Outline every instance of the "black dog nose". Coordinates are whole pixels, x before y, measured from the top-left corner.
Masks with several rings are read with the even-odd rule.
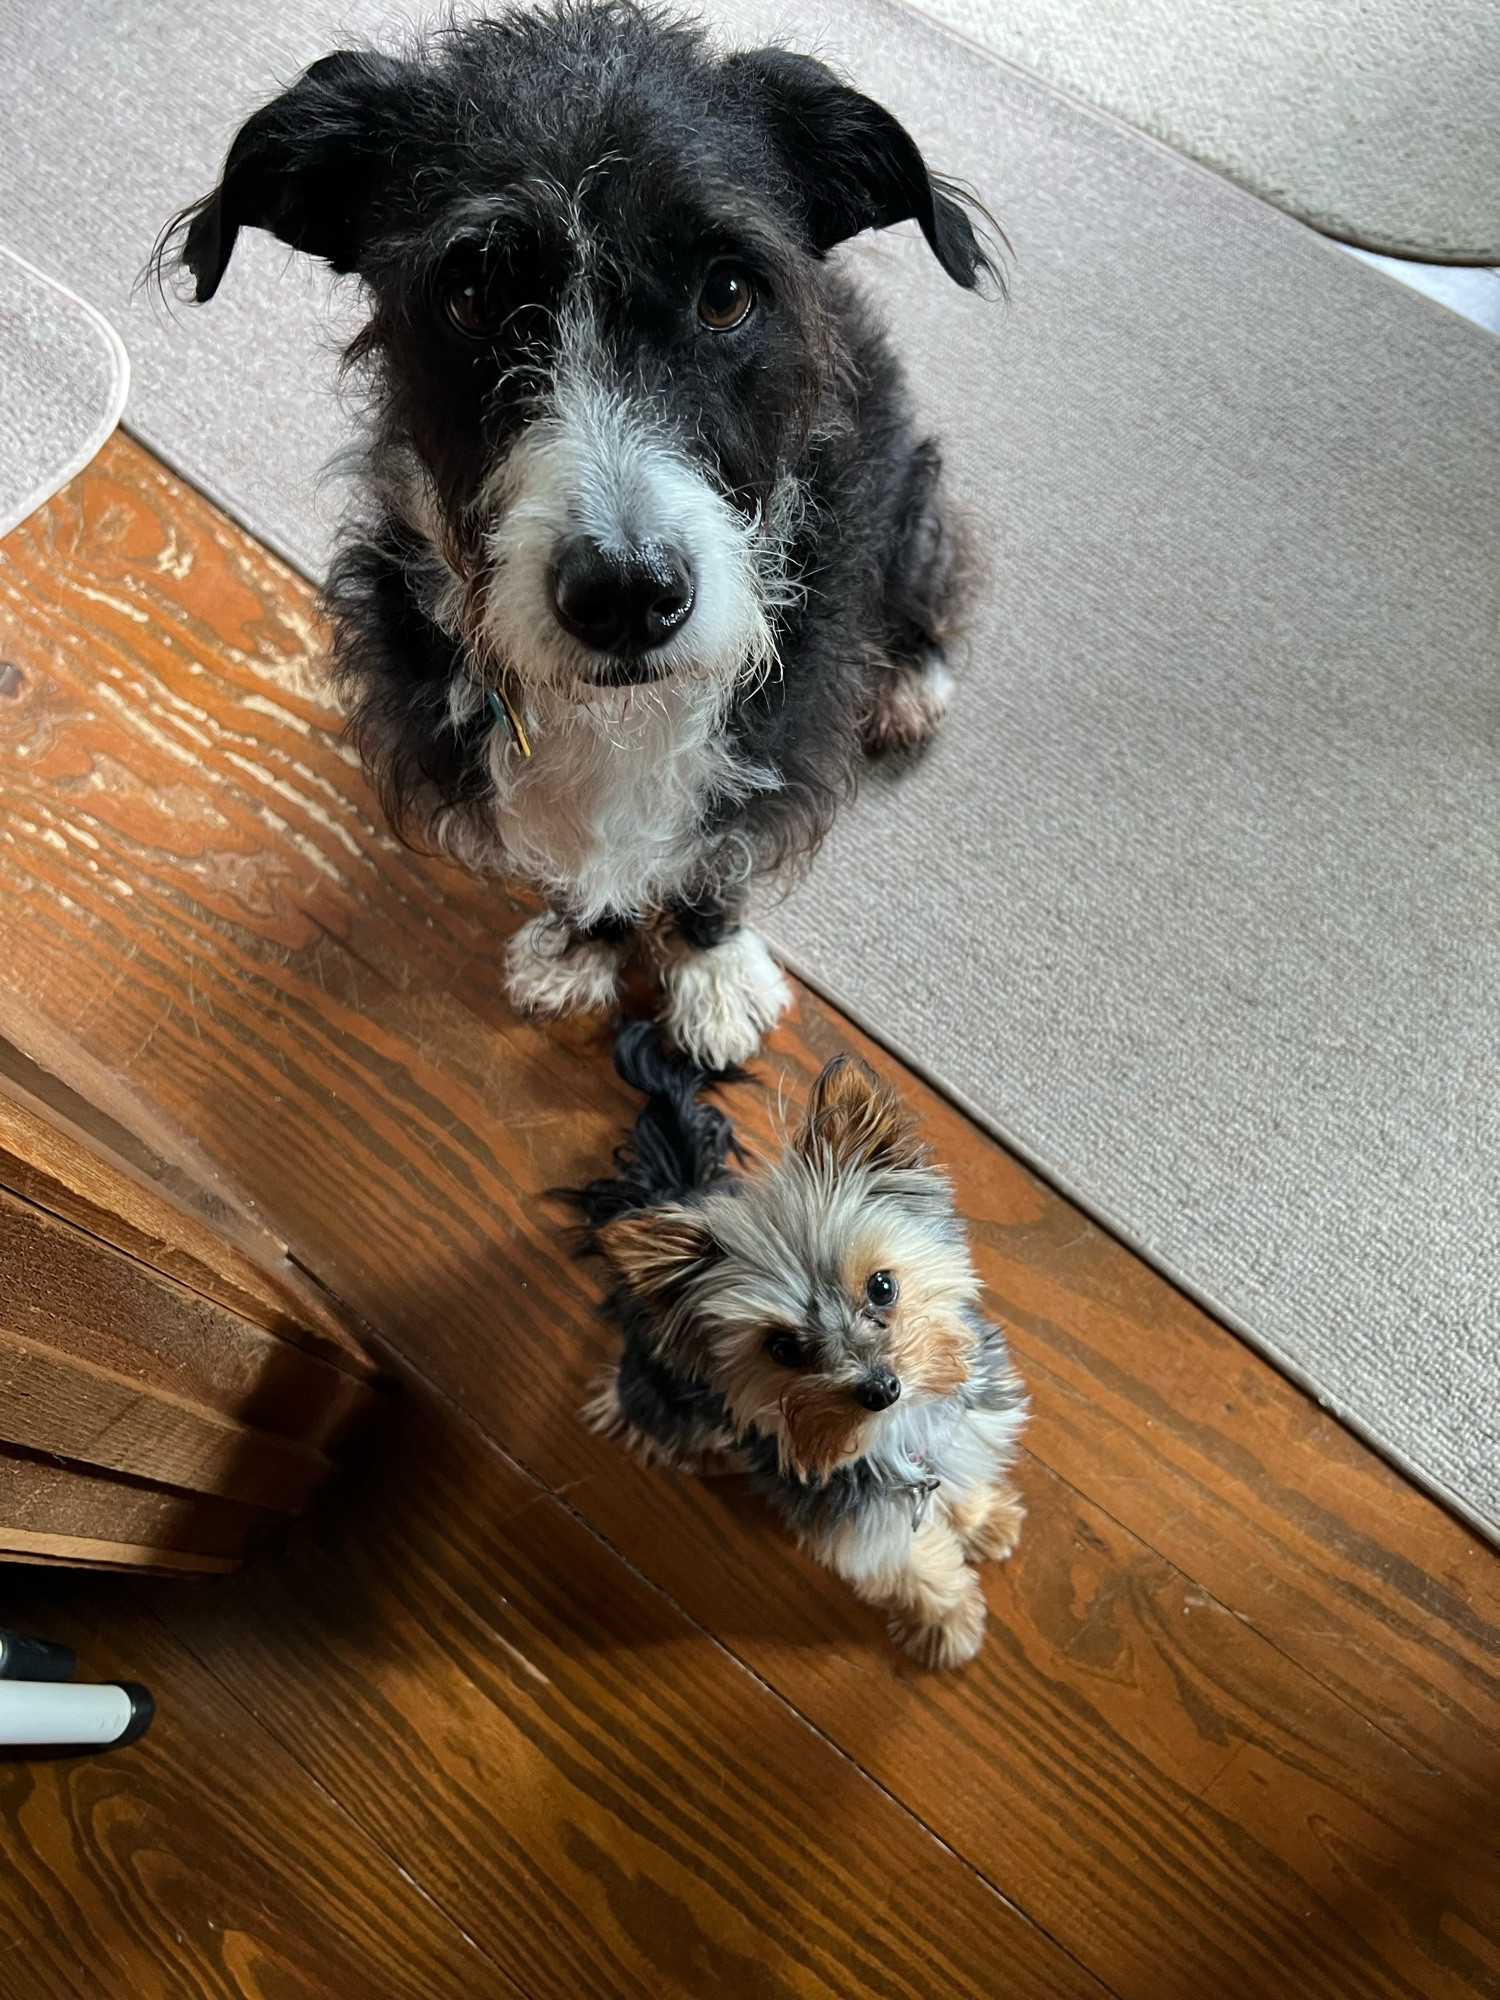
[[[881,1411],[893,1405],[901,1395],[901,1384],[895,1374],[888,1370],[876,1369],[867,1374],[854,1391],[856,1401],[870,1411]]]
[[[694,606],[694,579],[690,563],[682,551],[656,541],[628,550],[608,550],[586,535],[577,535],[562,543],[554,557],[549,580],[556,616],[565,629],[589,648],[604,653],[641,653],[659,646],[686,623]]]

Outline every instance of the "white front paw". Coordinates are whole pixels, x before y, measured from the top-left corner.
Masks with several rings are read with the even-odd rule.
[[[514,1007],[522,1013],[555,1016],[606,1008],[614,1002],[625,947],[617,942],[578,939],[566,919],[546,911],[521,927],[511,939],[507,949],[507,992]]]
[[[742,928],[709,949],[680,948],[663,969],[669,1001],[667,1019],[669,1031],[680,1048],[706,1069],[722,1069],[748,1059],[792,1003],[791,989],[757,932]]]

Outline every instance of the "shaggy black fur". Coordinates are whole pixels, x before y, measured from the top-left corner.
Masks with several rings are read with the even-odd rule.
[[[594,1231],[624,1213],[693,1199],[707,1189],[733,1185],[728,1158],[741,1155],[728,1118],[717,1106],[701,1101],[704,1088],[745,1079],[744,1071],[703,1072],[684,1056],[666,1048],[652,1022],[627,1023],[616,1039],[613,1064],[623,1081],[646,1096],[630,1135],[615,1151],[616,1173],[569,1192],[585,1219],[584,1248],[594,1247]],[[643,1435],[672,1450],[709,1448],[727,1435],[724,1405],[715,1390],[669,1370],[655,1355],[650,1313],[623,1283],[612,1289],[604,1308],[624,1336],[617,1386],[625,1420]]]
[[[892,674],[939,656],[954,613],[953,545],[937,501],[938,447],[915,436],[900,368],[870,309],[824,257],[846,237],[913,217],[949,278],[970,289],[990,267],[955,189],[931,173],[898,121],[813,60],[771,48],[719,58],[699,30],[629,0],[564,0],[441,31],[405,56],[344,51],[325,58],[238,133],[217,189],[183,217],[157,255],[187,267],[201,303],[214,296],[242,227],[257,227],[363,281],[372,311],[350,354],[367,371],[375,417],[368,518],[341,553],[328,586],[338,684],[393,822],[414,838],[483,849],[490,714],[449,710],[465,647],[433,622],[443,563],[473,593],[483,568],[481,491],[545,395],[556,318],[580,221],[595,245],[617,366],[671,411],[677,431],[737,507],[753,515],[789,472],[804,502],[786,566],[802,589],[776,628],[781,671],[737,697],[726,727],[747,758],[776,772],[776,787],[710,811],[702,828],[702,865],[674,912],[690,943],[714,942],[736,919],[746,843],[759,870],[809,855],[854,779],[871,713]],[[760,303],[742,333],[718,340],[684,331],[681,305],[712,260],[726,257],[753,273]],[[382,485],[394,453],[411,449],[427,469],[438,499],[437,549],[413,529]],[[465,295],[478,333],[454,327],[451,302]]]
[[[599,1178],[573,1193],[591,1232],[624,1213],[686,1199],[733,1180],[728,1167],[729,1156],[742,1157],[728,1117],[718,1106],[702,1101],[704,1088],[748,1080],[746,1071],[735,1069],[706,1073],[681,1054],[666,1048],[652,1022],[641,1020],[626,1024],[615,1039],[614,1066],[623,1081],[646,1097],[630,1135],[615,1151],[616,1175]]]

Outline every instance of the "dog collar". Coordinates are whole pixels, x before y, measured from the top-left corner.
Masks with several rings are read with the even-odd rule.
[[[504,724],[513,743],[523,758],[530,759],[532,751],[517,708],[504,688],[491,685],[486,691],[488,705],[496,720]]]

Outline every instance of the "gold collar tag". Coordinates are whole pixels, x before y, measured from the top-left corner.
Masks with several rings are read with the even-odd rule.
[[[532,751],[517,709],[504,689],[491,686],[487,690],[488,704],[496,719],[504,722],[513,742],[523,757],[529,759]]]

